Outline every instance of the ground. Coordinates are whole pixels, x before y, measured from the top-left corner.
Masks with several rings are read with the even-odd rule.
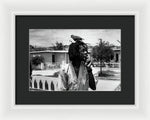
[[[92,70],[94,71],[92,71],[95,77],[95,78],[97,85],[96,84],[97,88],[96,91],[120,91],[121,89],[121,85],[120,87],[121,82],[120,77],[121,79],[120,72],[120,68],[103,68],[103,71],[106,72],[113,73],[113,76],[105,77],[98,77],[98,73],[100,69],[99,67],[93,67]],[[33,70],[33,75],[37,74],[44,75],[50,75],[50,76],[54,74],[56,72],[60,70],[58,69],[54,69],[52,70]],[[90,88],[89,91],[92,91]]]
[[[97,86],[96,92],[97,91],[121,91],[120,84],[121,86],[121,79],[120,68],[103,68],[103,72],[107,72],[106,71],[110,73],[113,73],[113,76],[105,77],[98,77],[98,73],[100,69],[99,67],[94,67],[93,69],[93,73],[96,77],[94,78],[98,81]]]

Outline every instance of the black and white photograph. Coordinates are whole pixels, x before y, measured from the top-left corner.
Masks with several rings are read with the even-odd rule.
[[[71,91],[110,91],[121,92],[121,29],[29,29],[29,69],[30,67],[29,74],[29,91],[33,92],[38,91]]]
[[[150,2],[147,0],[128,0],[124,1],[114,0],[116,1],[104,0],[97,1],[90,0],[86,1],[76,0],[70,0],[60,1],[40,0],[36,1],[32,0],[19,1],[15,0],[0,1],[1,25],[1,59],[1,101],[0,120],[14,119],[19,120],[23,118],[29,120],[34,119],[39,120],[43,118],[46,120],[52,119],[57,120],[63,120],[68,118],[82,120],[100,119],[109,120],[130,120],[135,118],[137,120],[150,120],[150,86],[149,74],[150,48],[149,32],[150,24]]]
[[[16,88],[16,104],[57,104],[94,104],[134,104],[134,92],[135,88],[134,77],[134,15],[113,15],[115,16],[107,15],[104,16],[100,15],[31,15],[23,16],[25,15],[17,15],[15,21],[16,19],[16,83],[15,81]]]

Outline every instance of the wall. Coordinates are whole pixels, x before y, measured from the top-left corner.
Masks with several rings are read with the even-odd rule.
[[[68,63],[68,54],[66,53],[55,53],[56,62],[62,63],[63,60],[65,63]]]
[[[55,53],[45,52],[47,53],[31,53],[31,57],[32,57],[36,55],[40,55],[44,57],[45,63],[52,63],[52,55],[55,55],[55,63],[62,63],[62,61],[65,61],[63,62],[68,63],[69,59],[69,57],[67,53],[63,53],[59,52],[61,53],[55,52],[57,53],[53,52]]]
[[[45,62],[52,62],[52,53],[47,53],[49,52],[45,53],[33,53],[29,54],[32,55],[29,57],[33,57],[37,55],[40,55],[44,57]]]

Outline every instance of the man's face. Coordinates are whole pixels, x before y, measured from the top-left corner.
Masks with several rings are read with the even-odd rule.
[[[80,45],[79,48],[80,56],[82,60],[83,58],[83,61],[86,61],[88,57],[88,55],[87,46]]]

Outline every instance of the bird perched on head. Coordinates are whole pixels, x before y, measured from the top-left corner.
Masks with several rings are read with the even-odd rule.
[[[80,41],[85,40],[79,36],[71,35],[71,37],[74,41],[78,42],[76,41]]]

